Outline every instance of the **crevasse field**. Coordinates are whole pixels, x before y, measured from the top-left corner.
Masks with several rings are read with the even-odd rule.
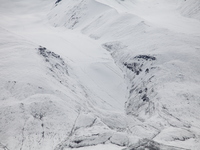
[[[0,0],[0,150],[137,150],[200,150],[200,0],[56,0]]]

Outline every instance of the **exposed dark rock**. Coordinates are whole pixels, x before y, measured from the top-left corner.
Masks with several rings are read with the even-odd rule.
[[[123,63],[125,67],[126,66],[129,70],[133,71],[136,75],[139,75],[143,70],[142,68],[145,62],[143,61],[152,61],[156,60],[156,57],[147,55],[139,55],[137,56],[136,56],[133,58],[134,62],[130,63],[126,62]],[[145,71],[145,73],[149,73],[149,69],[147,68]]]
[[[139,93],[142,93],[142,90],[140,90]]]
[[[145,93],[142,97],[142,100],[145,101],[149,101],[149,99]]]
[[[42,138],[44,138],[44,130],[42,133]]]
[[[156,60],[156,57],[147,55],[140,55],[133,57],[136,58],[147,60],[145,61],[149,60],[151,61],[152,60]]]
[[[46,52],[46,48],[44,47],[39,47],[38,49],[41,55],[45,57],[48,57],[48,54]]]
[[[145,71],[145,73],[149,73],[149,69],[147,68]]]
[[[125,66],[130,70],[132,71],[137,75],[141,74],[140,73],[141,71],[142,73],[142,71],[141,67],[139,63],[134,63],[136,62],[132,63],[128,63],[127,62],[123,63],[124,65]]]
[[[37,49],[39,53],[44,59],[44,60],[46,63],[46,67],[48,68],[49,72],[48,72],[52,77],[56,78],[58,82],[63,83],[65,84],[63,85],[67,85],[67,80],[65,79],[67,79],[65,75],[69,75],[68,71],[68,67],[64,60],[61,57],[61,56],[53,52],[48,50],[47,48],[41,46],[38,48]],[[60,75],[62,76],[59,76]]]
[[[78,144],[82,142],[84,140],[75,140],[74,143]]]
[[[54,3],[57,4],[63,0],[58,0]]]

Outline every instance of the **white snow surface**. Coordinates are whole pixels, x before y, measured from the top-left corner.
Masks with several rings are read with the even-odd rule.
[[[200,143],[200,58],[200,5],[199,0],[75,0],[63,0],[59,1],[51,0],[2,0],[0,6],[0,132],[0,149],[5,150],[68,150],[72,149],[83,150],[99,150],[109,149],[113,150],[148,149],[155,148],[163,150],[168,149],[178,150],[183,149],[200,150]]]

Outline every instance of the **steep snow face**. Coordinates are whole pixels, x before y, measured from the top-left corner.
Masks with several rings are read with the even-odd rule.
[[[50,12],[49,17],[50,23],[51,21],[54,26],[64,26],[70,29],[73,29],[85,24],[89,24],[87,23],[91,21],[91,19],[94,19],[105,12],[109,10],[109,7],[101,3],[99,3],[93,0],[77,0],[73,1],[67,0],[65,1],[61,1],[55,5],[55,7],[51,13]]]
[[[148,0],[129,0],[121,1],[119,0],[113,1],[97,0],[107,4],[121,13],[130,13],[139,16],[145,20],[150,22],[155,26],[159,27],[166,28],[173,31],[174,32],[181,33],[194,34],[198,33],[199,35],[198,27],[199,29],[199,21],[193,19],[194,17],[198,18],[199,16],[199,1],[197,0],[190,1],[178,0]],[[187,18],[182,16],[182,15],[186,16],[190,16],[193,18]]]

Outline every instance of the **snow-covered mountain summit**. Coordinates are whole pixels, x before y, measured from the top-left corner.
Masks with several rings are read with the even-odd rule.
[[[2,0],[0,7],[1,16],[0,25],[0,121],[0,149],[7,150],[40,150],[99,149],[131,150],[147,149],[174,150],[187,149],[196,150],[200,149],[200,92],[200,58],[200,15],[199,11],[200,3],[196,0],[72,0]]]

